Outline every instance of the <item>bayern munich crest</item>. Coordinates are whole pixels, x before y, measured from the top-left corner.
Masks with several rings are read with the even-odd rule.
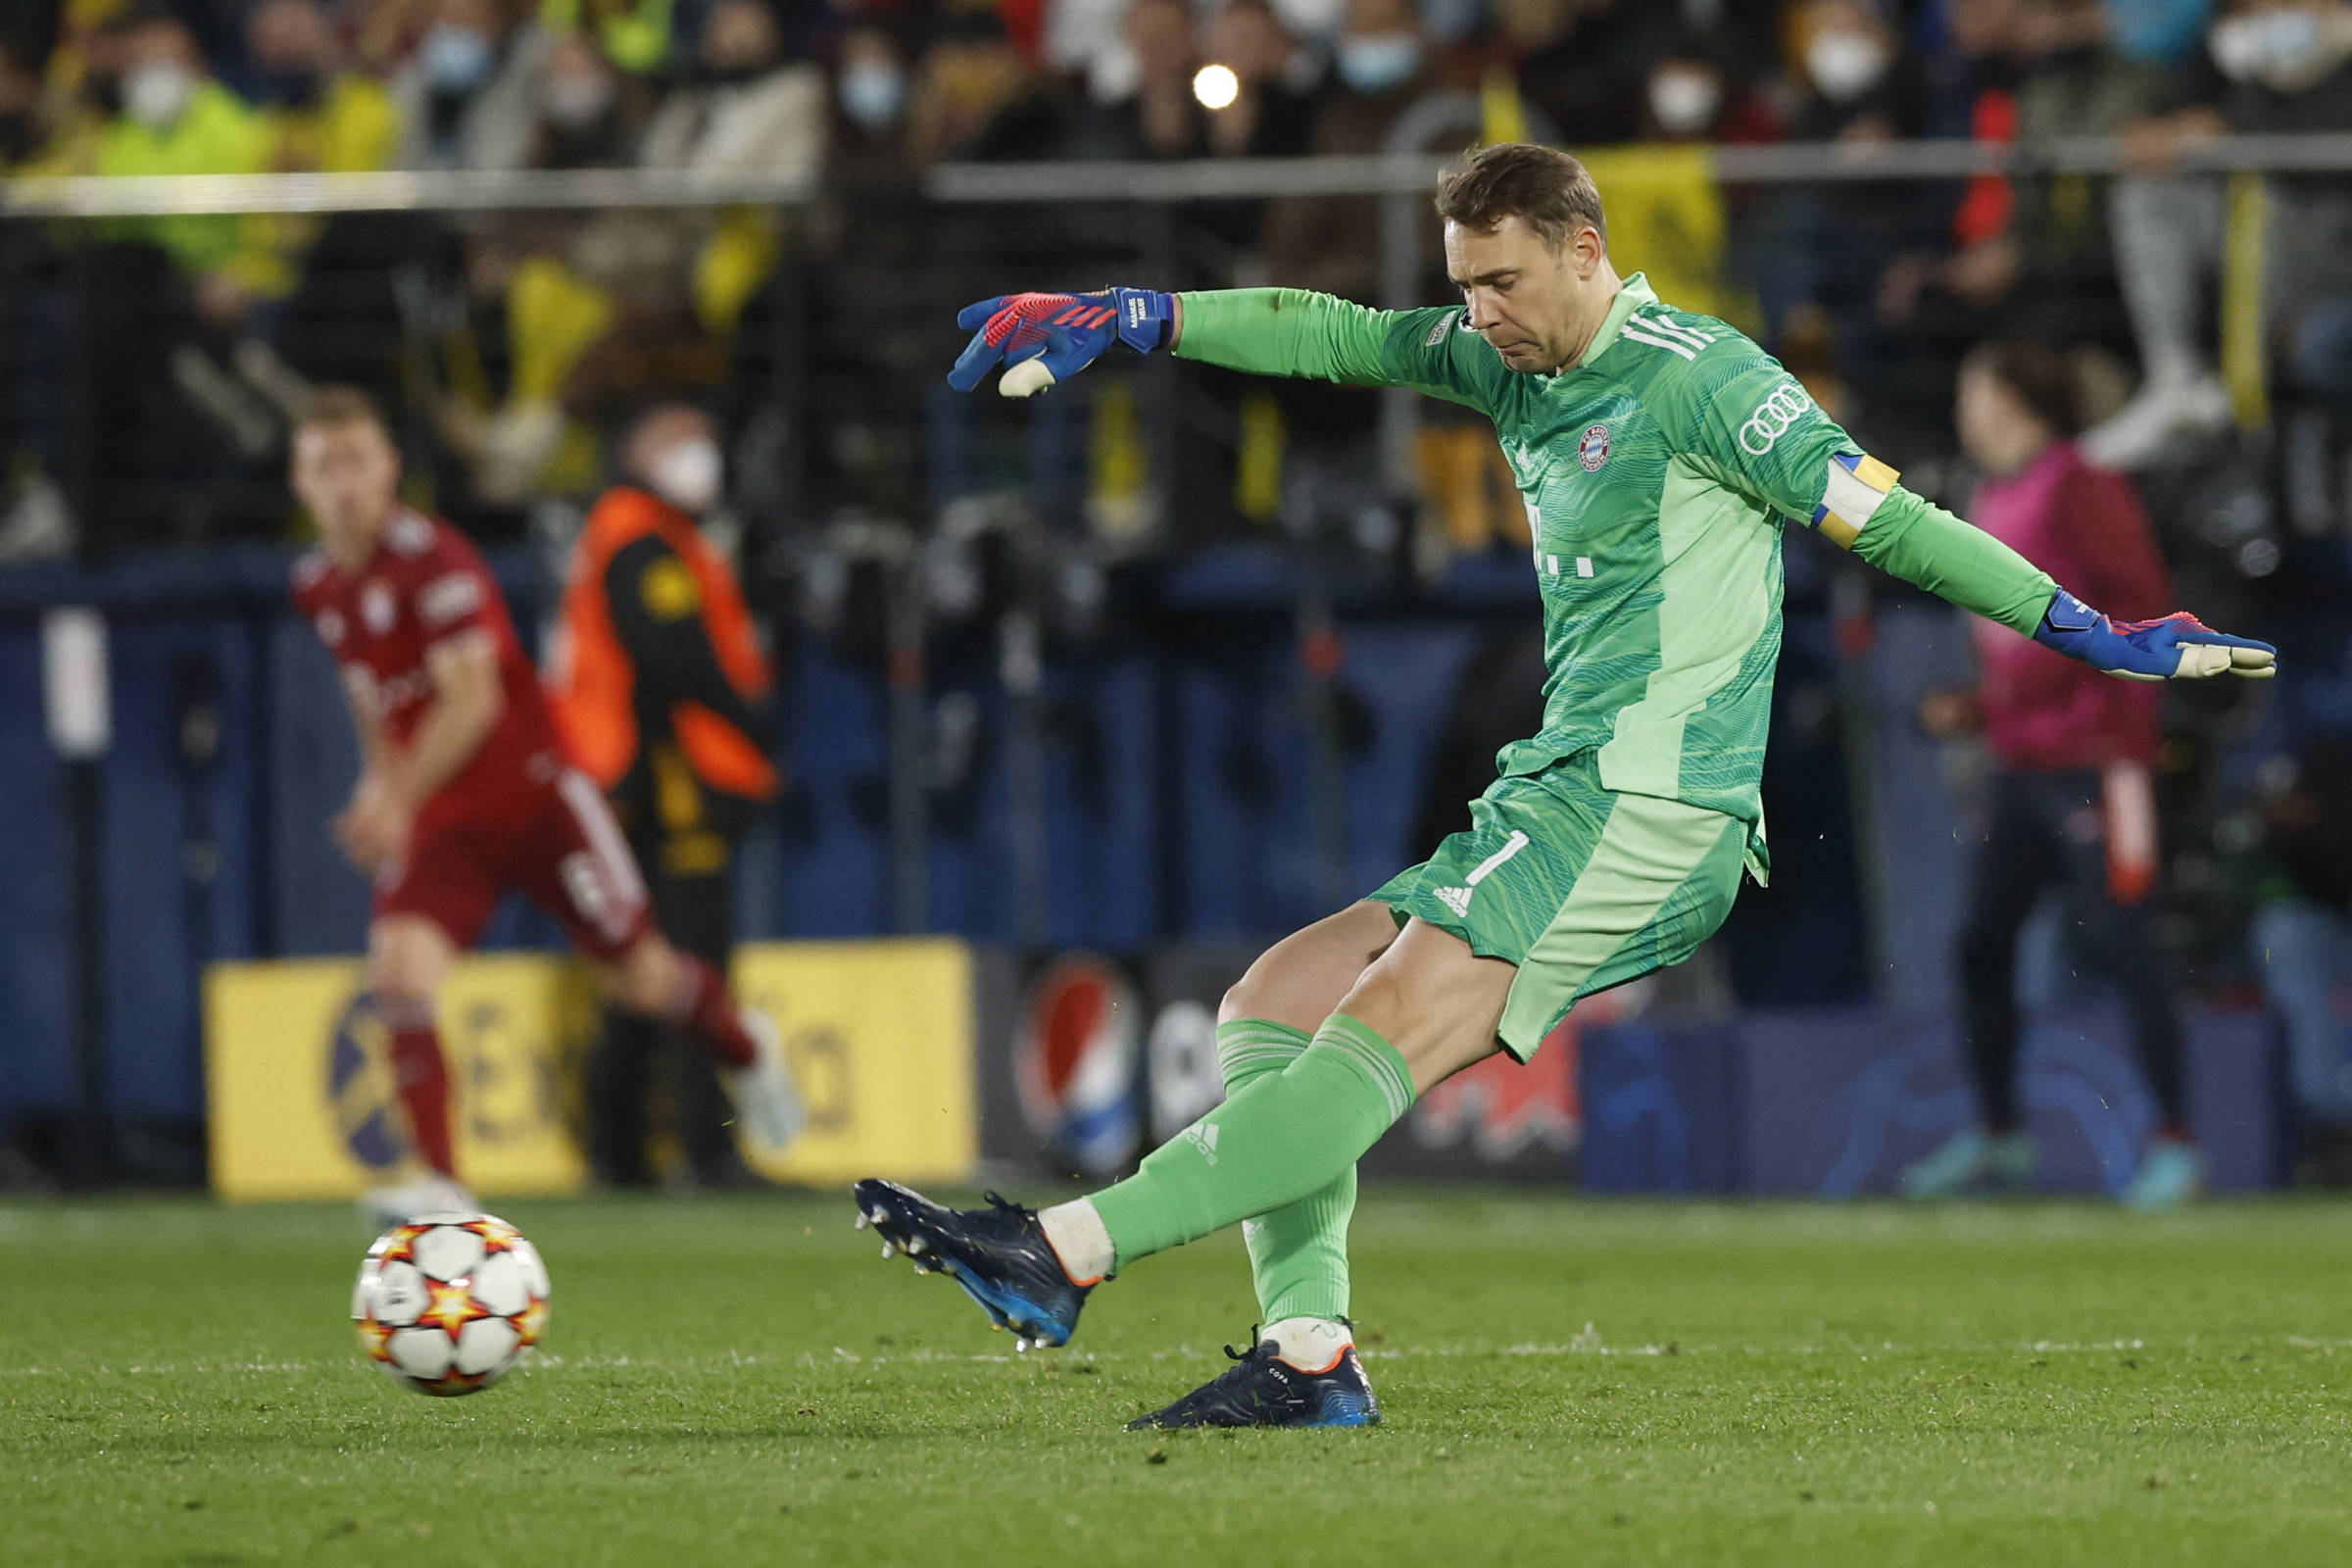
[[[1578,453],[1583,466],[1587,472],[1597,472],[1606,461],[1610,450],[1609,428],[1604,424],[1594,424],[1584,432],[1578,444]]]

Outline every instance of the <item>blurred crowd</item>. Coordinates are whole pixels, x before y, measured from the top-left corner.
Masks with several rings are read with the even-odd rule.
[[[1600,155],[1618,252],[1678,301],[1756,330],[1820,395],[1914,448],[1949,449],[1951,385],[1969,346],[1997,331],[2054,338],[2079,354],[2100,412],[2087,450],[2130,468],[2262,415],[2268,391],[2334,400],[2352,393],[2352,174],[2305,173],[2249,182],[2177,176],[2180,148],[2216,131],[2352,130],[2352,0],[13,0],[0,19],[0,167],[15,175],[631,168],[772,176],[818,192],[810,204],[662,213],[509,214],[459,220],[190,216],[4,229],[10,488],[0,555],[55,548],[74,531],[69,497],[128,542],[281,529],[284,508],[268,500],[285,411],[318,378],[370,384],[408,415],[453,508],[489,514],[595,481],[601,406],[626,387],[701,388],[789,481],[771,502],[863,505],[914,515],[975,483],[973,442],[929,401],[954,308],[1035,259],[1056,284],[1087,264],[1139,265],[1131,212],[926,211],[919,180],[940,160],[1188,159],[1457,149],[1473,139],[1534,134]],[[1724,189],[1673,144],[1965,137],[2008,142],[2077,133],[2125,136],[2130,175]],[[1371,201],[1196,202],[1152,257],[1155,283],[1203,286],[1271,281],[1375,299],[1382,249]],[[1265,519],[1284,505],[1268,440],[1341,447],[1367,428],[1362,401],[1289,394],[1243,408],[1208,510]],[[1460,545],[1513,526],[1493,466],[1440,424],[1418,452],[1424,493]],[[1115,515],[1118,463],[1068,479]],[[761,398],[751,385],[769,373],[803,389]],[[1379,471],[1345,452],[1332,472]]]

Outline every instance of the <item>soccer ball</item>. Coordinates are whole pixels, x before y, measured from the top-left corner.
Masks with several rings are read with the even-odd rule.
[[[490,1215],[450,1212],[424,1215],[387,1230],[368,1250],[355,1285],[352,1313],[364,1351],[384,1373],[423,1394],[451,1397],[484,1389],[525,1358],[544,1332],[549,1309],[550,1277],[535,1248],[509,1223]]]

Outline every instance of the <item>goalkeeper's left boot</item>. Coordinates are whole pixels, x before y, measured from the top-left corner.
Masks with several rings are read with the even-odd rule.
[[[1073,1281],[1051,1243],[1036,1211],[987,1193],[990,1209],[954,1211],[895,1182],[868,1178],[854,1184],[858,1229],[870,1226],[881,1234],[885,1258],[903,1250],[911,1258],[918,1273],[944,1270],[982,1307],[995,1327],[1011,1330],[1018,1349],[1061,1347],[1070,1337],[1085,1299],[1099,1280]]]
[[[1380,1409],[1345,1323],[1293,1321],[1268,1328],[1247,1353],[1225,1347],[1234,1366],[1169,1406],[1130,1422],[1130,1430],[1215,1427],[1353,1427],[1379,1424]],[[1286,1353],[1285,1340],[1297,1348]]]

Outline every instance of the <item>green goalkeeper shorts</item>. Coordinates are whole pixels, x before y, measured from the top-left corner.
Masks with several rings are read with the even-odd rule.
[[[1728,914],[1740,884],[1748,825],[1725,813],[1666,799],[1605,790],[1590,753],[1528,775],[1501,777],[1469,807],[1473,826],[1446,838],[1432,858],[1396,876],[1367,897],[1390,906],[1399,925],[1414,916],[1464,939],[1478,956],[1506,959],[1518,967],[1497,1033],[1505,1049],[1525,1063],[1580,999],[1686,959]]]

